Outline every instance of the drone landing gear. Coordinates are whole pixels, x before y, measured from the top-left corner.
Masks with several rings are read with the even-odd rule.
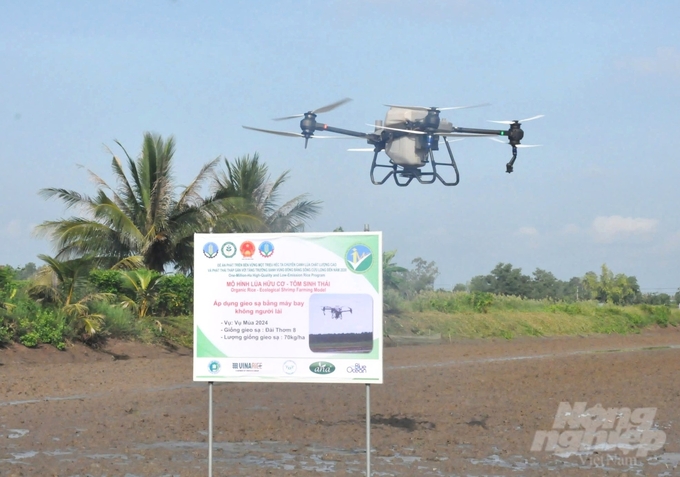
[[[514,144],[512,147],[512,157],[509,163],[506,164],[506,173],[512,173],[514,168],[514,164],[517,158],[517,148]]]
[[[444,141],[446,145],[450,160],[449,162],[437,162],[434,157],[434,153],[432,149],[429,150],[429,159],[425,163],[430,163],[431,171],[424,173],[420,167],[414,167],[406,168],[393,163],[391,160],[389,164],[379,164],[377,161],[378,155],[382,149],[375,149],[370,172],[371,182],[376,185],[383,185],[391,176],[399,187],[405,187],[409,185],[414,178],[422,184],[431,184],[438,180],[446,186],[457,186],[461,178],[449,143],[444,136]],[[437,170],[437,166],[446,167],[450,167],[455,171],[455,182],[449,182],[442,177]],[[376,168],[386,168],[391,170],[380,180],[376,180],[374,174]],[[400,181],[400,177],[405,179],[405,181]]]

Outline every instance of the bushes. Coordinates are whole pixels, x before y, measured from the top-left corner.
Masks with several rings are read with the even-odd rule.
[[[183,316],[193,314],[193,278],[180,274],[162,275],[151,291],[154,296],[152,302],[151,314],[158,316]],[[93,270],[88,277],[89,282],[99,293],[110,293],[121,299],[130,294],[129,286],[125,286],[126,282],[123,278],[123,272],[112,270]],[[130,297],[133,301],[137,299],[136,295]]]
[[[118,295],[122,293],[122,281],[120,272],[116,270],[104,270],[96,269],[91,271],[88,277],[88,281],[94,286],[97,292],[102,293],[109,293],[114,295]]]
[[[181,274],[167,275],[162,277],[158,285],[158,297],[153,310],[153,314],[163,316],[181,316],[193,314],[193,278],[185,276]]]
[[[40,344],[48,344],[62,350],[66,348],[66,341],[72,337],[72,332],[69,328],[66,316],[59,310],[43,307],[29,300],[23,300],[18,303],[9,319],[12,339],[28,347],[34,347]]]

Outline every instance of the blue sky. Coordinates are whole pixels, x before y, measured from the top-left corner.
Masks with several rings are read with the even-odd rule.
[[[53,251],[49,242],[32,236],[34,225],[70,215],[59,202],[43,200],[37,193],[43,187],[63,187],[91,194],[96,190],[81,165],[110,180],[110,153],[117,139],[136,155],[146,130],[177,139],[177,182],[187,184],[203,164],[218,156],[232,158],[258,152],[274,174],[292,171],[285,190],[289,196],[305,192],[323,202],[323,214],[309,225],[308,231],[363,230],[363,223],[383,232],[385,250],[397,249],[396,262],[407,267],[415,256],[437,262],[441,275],[436,285],[448,287],[489,271],[499,262],[511,263],[528,274],[540,267],[565,280],[606,264],[614,271],[636,276],[644,290],[674,292],[680,285],[680,216],[677,211],[680,163],[671,129],[680,112],[679,2],[599,1],[595,2],[394,0],[189,2],[185,0],[34,2],[0,3],[0,192],[0,261],[17,267]],[[275,123],[269,119],[321,107],[346,96],[354,100],[318,120],[343,128],[362,130],[386,113],[385,103],[448,106],[491,102],[489,107],[441,113],[457,126],[493,127],[487,119],[517,119],[545,113],[546,117],[524,125],[525,142],[544,146],[521,151],[513,175],[504,173],[510,148],[481,138],[453,144],[462,177],[459,187],[372,185],[369,179],[370,154],[346,152],[347,147],[365,147],[360,141],[315,141],[305,150],[301,141],[243,130],[241,125],[297,131],[297,122]]]

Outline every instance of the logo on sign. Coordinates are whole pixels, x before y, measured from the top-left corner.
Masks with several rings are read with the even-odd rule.
[[[234,257],[237,252],[237,248],[235,244],[231,242],[227,242],[222,245],[221,249],[222,255],[226,258],[230,258]]]
[[[217,256],[218,250],[219,250],[218,245],[212,242],[209,242],[204,245],[203,249],[203,253],[206,257],[211,259]]]
[[[252,241],[246,241],[242,243],[240,247],[240,251],[244,258],[251,258],[255,252],[256,248]]]
[[[291,360],[288,360],[283,363],[283,369],[284,373],[290,375],[294,374],[297,370],[297,366],[295,362]]]
[[[274,247],[272,243],[268,241],[263,241],[260,245],[258,249],[261,256],[267,258],[271,257],[273,255],[274,251]]]
[[[219,362],[217,361],[211,361],[208,366],[208,369],[210,373],[215,374],[219,373],[221,366]]]
[[[263,363],[259,362],[235,362],[231,364],[233,370],[239,372],[258,372],[262,370]]]
[[[373,260],[373,255],[371,249],[367,246],[363,244],[355,244],[347,250],[345,257],[345,263],[350,270],[356,273],[364,273],[371,268]]]
[[[327,375],[332,373],[335,371],[335,367],[332,363],[321,361],[310,364],[309,368],[311,372],[321,375]]]
[[[354,366],[350,366],[347,368],[347,372],[349,373],[362,374],[367,372],[367,366],[365,365],[360,365],[359,363],[355,363]]]

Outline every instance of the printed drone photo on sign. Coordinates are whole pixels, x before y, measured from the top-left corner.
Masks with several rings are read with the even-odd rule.
[[[309,304],[309,346],[312,352],[325,353],[329,352],[370,353],[373,348],[373,301],[371,296],[366,294],[311,294]]]

